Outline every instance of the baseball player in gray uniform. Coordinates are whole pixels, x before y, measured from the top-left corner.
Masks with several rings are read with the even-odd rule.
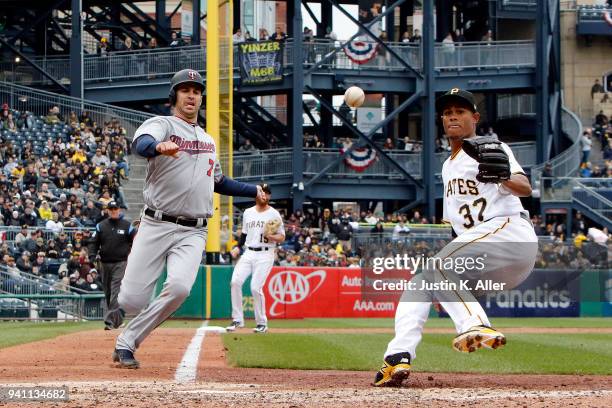
[[[144,203],[139,230],[133,244],[118,297],[121,309],[127,314],[137,314],[117,338],[113,358],[120,368],[139,368],[139,363],[134,356],[134,352],[151,332],[177,310],[189,294],[195,280],[205,246],[207,235],[207,219],[213,215],[213,193],[236,196],[253,197],[264,197],[261,187],[235,181],[223,175],[218,160],[215,140],[197,125],[197,115],[202,102],[204,83],[200,74],[196,70],[186,69],[176,73],[171,80],[170,102],[174,109],[174,116],[158,116],[147,120],[137,129],[132,142],[133,150],[139,155],[148,159],[148,164],[144,190]],[[151,301],[155,285],[163,270],[165,265],[167,269],[167,279],[159,296]]]

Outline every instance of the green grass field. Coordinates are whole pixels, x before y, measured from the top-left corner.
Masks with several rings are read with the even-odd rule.
[[[296,319],[296,320],[270,320],[271,332],[265,335],[241,334],[226,334],[222,336],[227,352],[228,363],[234,366],[248,367],[315,369],[377,370],[387,344],[392,337],[392,333],[274,333],[274,328],[362,328],[393,328],[393,319]],[[416,371],[499,373],[599,374],[612,375],[612,334],[604,333],[576,334],[519,334],[509,333],[508,344],[504,349],[494,351],[484,350],[468,355],[457,353],[451,349],[452,334],[425,334],[413,366]],[[0,322],[0,348],[41,340],[85,330],[102,330],[103,322]],[[496,328],[531,327],[612,328],[612,318],[498,318],[491,321]],[[161,327],[175,328],[198,328],[204,323],[198,320],[170,320]],[[452,328],[452,322],[448,319],[429,319],[426,327],[435,328],[443,327]],[[226,326],[229,320],[214,320],[209,322],[210,326]],[[254,321],[247,321],[247,326],[254,327]]]
[[[228,361],[231,365],[243,367],[313,369],[377,370],[387,345],[393,334],[358,333],[274,333],[274,328],[376,328],[393,327],[393,319],[305,319],[270,321],[271,332],[264,336],[245,334],[223,334],[224,344],[228,350]],[[483,350],[468,355],[455,352],[451,348],[452,334],[424,334],[413,366],[416,371],[442,372],[570,374],[612,374],[612,334],[577,334],[508,334],[508,346],[499,350]],[[494,326],[500,328],[516,327],[577,328],[612,328],[612,319],[600,318],[498,318],[493,320]],[[450,319],[429,319],[426,328],[454,327]],[[212,321],[211,325],[228,323]]]

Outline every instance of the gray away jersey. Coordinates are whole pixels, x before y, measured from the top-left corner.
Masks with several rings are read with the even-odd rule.
[[[151,135],[159,142],[172,141],[179,146],[178,158],[163,155],[159,155],[149,159],[143,195],[145,204],[150,208],[175,216],[181,216],[189,218],[211,217],[213,213],[213,203],[214,183],[220,181],[223,175],[217,158],[215,140],[200,127],[183,120],[174,116],[158,116],[147,120],[135,131],[134,140],[145,134]]]

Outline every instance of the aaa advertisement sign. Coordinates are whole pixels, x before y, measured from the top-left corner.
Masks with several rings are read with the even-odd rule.
[[[364,300],[362,296],[361,269],[357,268],[326,268],[304,267],[274,267],[269,275],[264,288],[266,299],[267,313],[270,318],[340,317],[393,317],[395,312],[395,302],[387,301]]]

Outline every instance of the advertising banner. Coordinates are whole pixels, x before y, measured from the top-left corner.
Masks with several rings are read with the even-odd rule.
[[[264,286],[268,318],[340,317],[394,317],[396,303],[388,299],[380,301],[372,300],[364,300],[362,296],[362,281],[361,268],[327,268],[305,267],[274,267],[271,272]]]
[[[247,85],[263,85],[282,81],[283,77],[283,44],[278,41],[264,41],[260,42],[248,42],[238,44],[239,56],[239,64],[242,84]]]

